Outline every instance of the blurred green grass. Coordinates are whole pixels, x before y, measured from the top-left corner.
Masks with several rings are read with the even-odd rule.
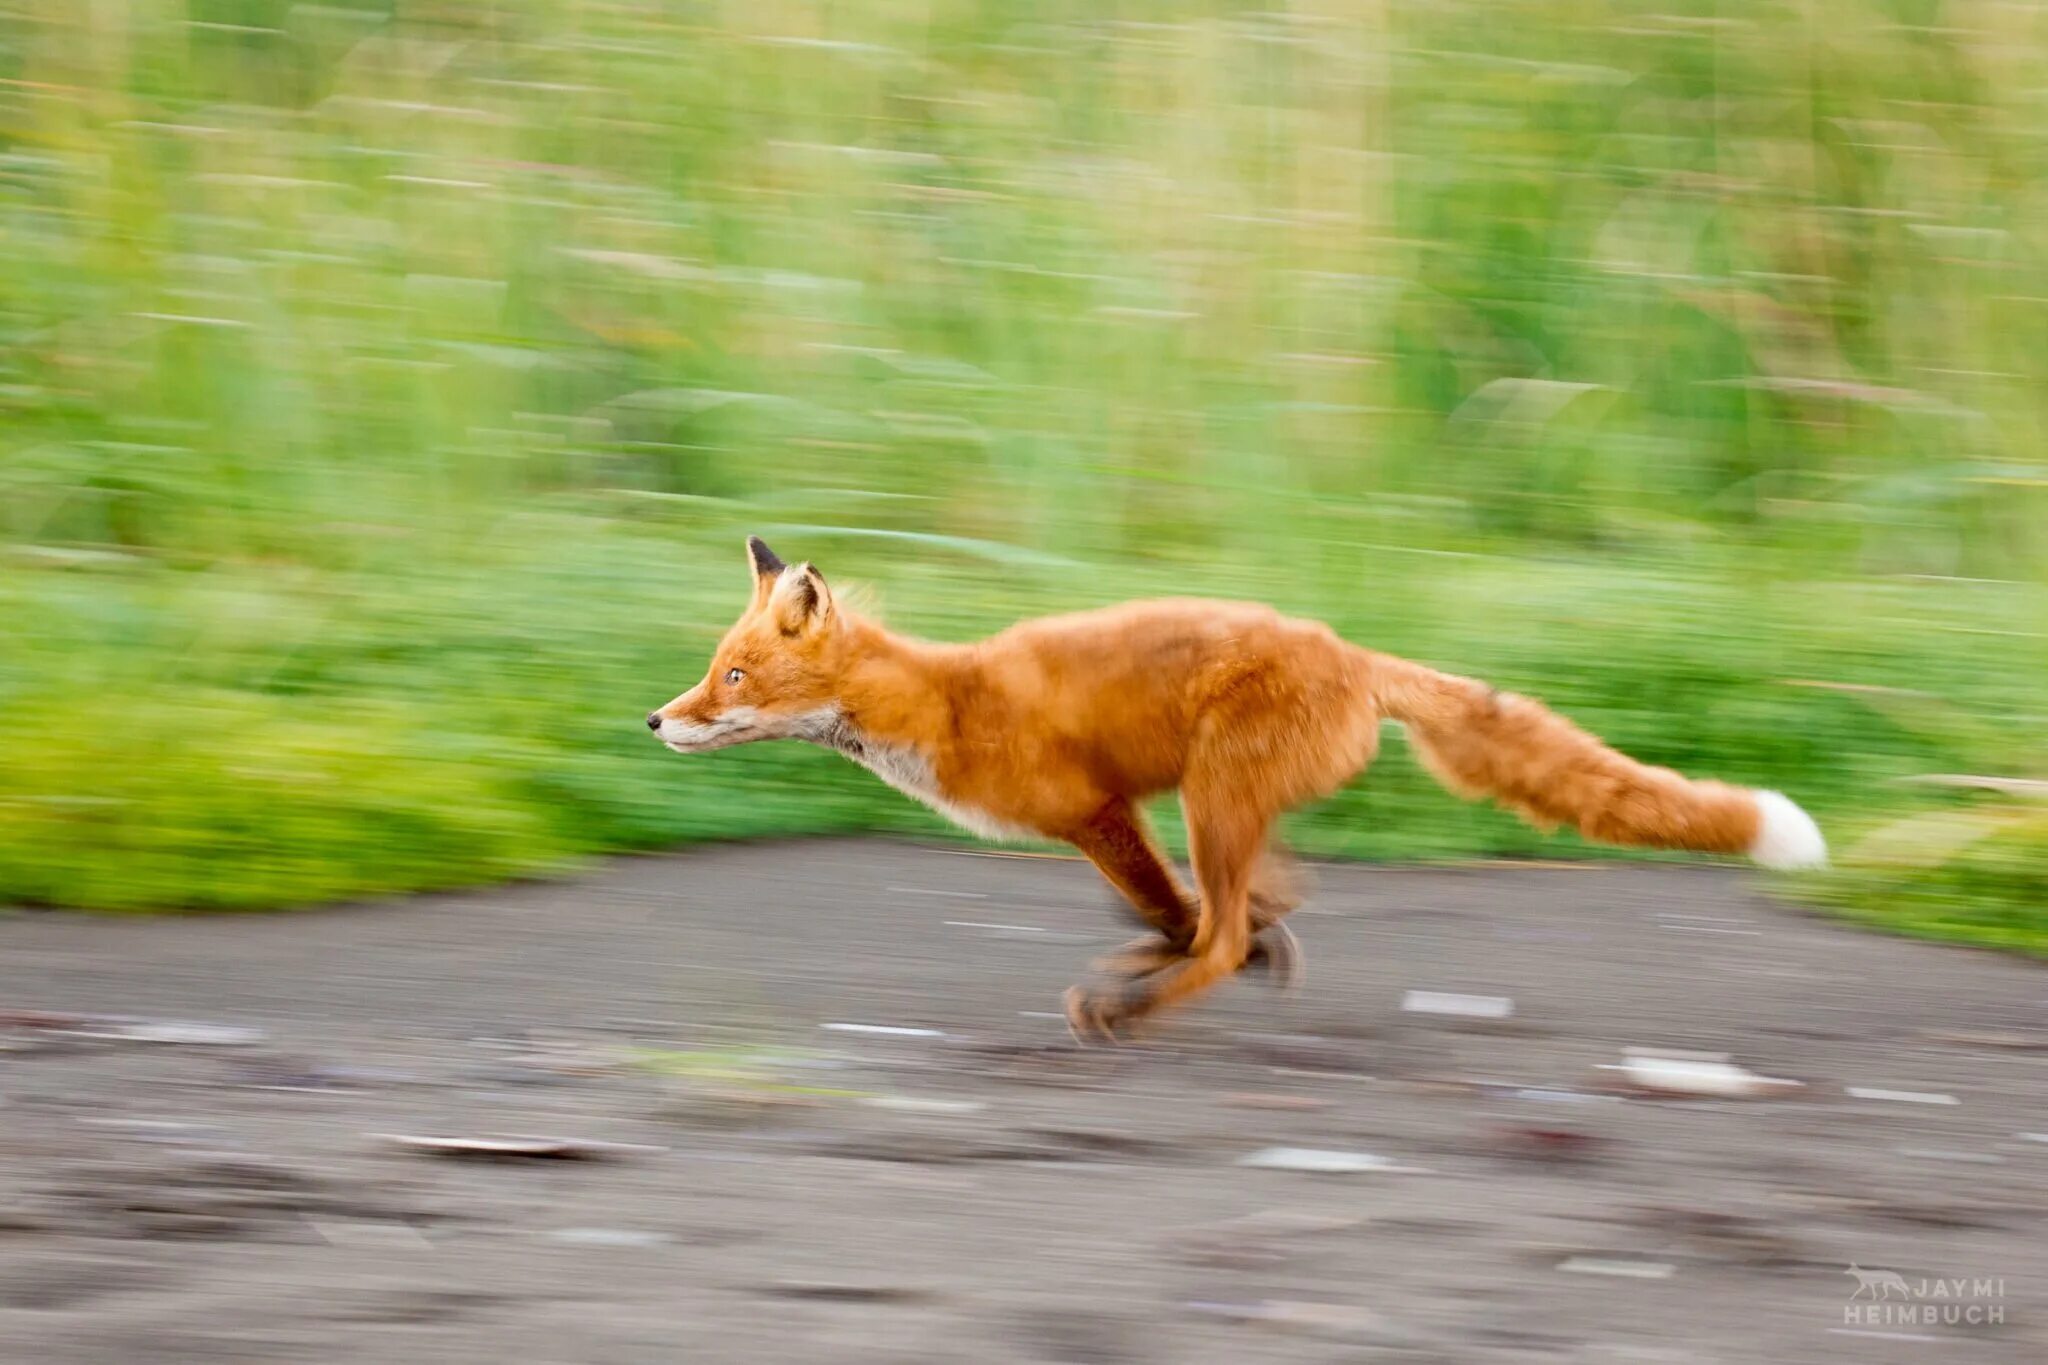
[[[2024,798],[1912,785],[1916,773],[2044,776],[2048,350],[2048,17],[2029,7],[1906,0],[1724,1],[1695,15],[1629,3],[1011,4],[954,0],[289,4],[281,0],[29,1],[0,18],[0,899],[113,908],[262,907],[558,872],[590,853],[694,839],[856,828],[939,833],[937,821],[834,757],[780,745],[681,762],[649,744],[637,717],[687,685],[742,598],[742,534],[874,587],[897,625],[959,639],[1026,615],[1169,591],[1258,598],[1329,620],[1349,637],[1532,692],[1645,759],[1794,793],[1849,855],[1811,895],[1900,928],[2041,950],[2048,835]],[[1437,792],[1393,744],[1364,784],[1296,818],[1289,834],[1312,852],[1391,858],[1584,853]],[[1907,847],[1880,833],[1929,816],[1975,832]]]

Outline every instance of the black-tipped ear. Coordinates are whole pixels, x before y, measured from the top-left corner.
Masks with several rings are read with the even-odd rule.
[[[757,536],[748,536],[746,543],[752,569],[757,577],[779,575],[786,567],[783,561]]]

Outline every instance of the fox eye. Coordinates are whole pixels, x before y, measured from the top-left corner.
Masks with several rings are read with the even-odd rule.
[[[727,671],[724,678],[725,683],[730,686],[734,686],[740,683],[746,675],[742,669],[732,668]]]

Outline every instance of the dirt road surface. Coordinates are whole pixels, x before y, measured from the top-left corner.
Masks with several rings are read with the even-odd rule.
[[[1307,984],[1289,997],[1247,978],[1115,1052],[1075,1050],[1054,1010],[1089,958],[1130,935],[1085,864],[864,842],[718,848],[615,863],[589,881],[269,917],[125,920],[25,912],[0,918],[0,1352],[7,1365],[215,1362],[782,1362],[1575,1362],[2038,1361],[2048,1358],[2048,981],[2035,964],[1874,936],[1772,905],[1742,873],[1691,867],[1316,869],[1315,896],[1293,922],[1308,954]],[[1756,1100],[1616,1098],[1626,1048],[1712,1052],[1804,1088]],[[410,1150],[389,1137],[508,1134],[632,1145],[575,1158],[474,1159]],[[1410,990],[1510,998],[1504,1019],[1403,1009]]]

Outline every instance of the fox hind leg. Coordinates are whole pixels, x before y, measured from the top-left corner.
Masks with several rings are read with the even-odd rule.
[[[1250,897],[1252,944],[1244,969],[1265,971],[1274,984],[1284,989],[1297,989],[1305,975],[1305,962],[1299,942],[1281,920],[1298,906],[1304,895],[1302,881],[1289,852],[1276,840],[1270,842],[1254,873]]]
[[[1076,987],[1068,992],[1065,1009],[1071,1029],[1083,1040],[1110,1040],[1145,1016],[1193,998],[1243,967],[1251,949],[1251,886],[1276,809],[1269,807],[1228,773],[1192,766],[1183,790],[1192,859],[1202,898],[1196,932],[1186,956],[1171,967],[1108,989]]]

